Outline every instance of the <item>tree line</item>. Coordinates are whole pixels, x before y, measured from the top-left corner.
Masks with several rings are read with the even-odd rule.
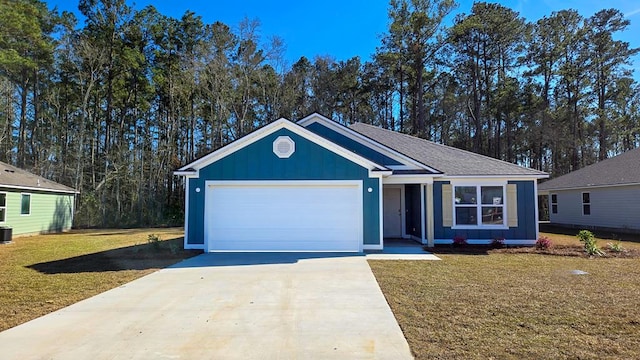
[[[640,145],[640,85],[633,79],[632,59],[638,50],[614,38],[630,24],[619,10],[605,9],[586,19],[574,10],[558,11],[530,23],[513,10],[500,4],[476,2],[469,13],[456,16],[452,25],[444,24],[457,5],[451,0],[391,0],[388,8],[389,28],[371,59],[336,60],[328,56],[304,57],[289,65],[285,59],[286,43],[279,37],[260,37],[258,20],[245,19],[233,27],[221,22],[204,23],[200,16],[188,10],[180,19],[160,14],[152,5],[136,11],[123,0],[79,0],[78,8],[84,19],[82,24],[70,13],[50,9],[40,0],[0,0],[0,159],[80,190],[75,226],[138,226],[156,224],[180,224],[183,216],[183,183],[172,175],[174,169],[280,117],[296,120],[316,111],[343,124],[365,122],[560,175]]]

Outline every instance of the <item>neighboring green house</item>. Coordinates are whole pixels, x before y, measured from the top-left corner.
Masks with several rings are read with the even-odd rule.
[[[0,227],[12,227],[13,236],[68,231],[72,226],[74,210],[74,198],[78,192],[74,189],[28,172],[0,161]]]

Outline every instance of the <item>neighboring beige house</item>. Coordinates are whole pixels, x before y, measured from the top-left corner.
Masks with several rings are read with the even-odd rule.
[[[539,195],[548,195],[550,224],[579,228],[636,233],[640,232],[640,147],[570,173],[547,181],[538,185]]]
[[[13,237],[23,235],[65,231],[71,228],[73,220],[75,196],[78,192],[74,189],[28,172],[0,161],[0,227],[7,228],[12,228]]]

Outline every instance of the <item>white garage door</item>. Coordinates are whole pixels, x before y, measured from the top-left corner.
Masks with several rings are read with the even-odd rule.
[[[325,181],[321,182],[301,181],[291,182],[287,181],[265,182],[207,182],[205,213],[205,235],[208,251],[361,251],[362,237],[362,196],[361,183],[357,181]]]

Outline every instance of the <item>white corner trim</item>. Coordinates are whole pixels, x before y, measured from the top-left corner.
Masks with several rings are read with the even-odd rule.
[[[425,186],[424,184],[420,184],[420,196],[421,212],[420,216],[421,226],[421,236],[420,243],[424,245],[425,245],[427,231],[426,230],[426,219],[425,192]]]
[[[538,196],[537,181],[534,181],[534,195],[533,193],[534,198],[534,202],[535,210],[534,208],[535,221],[536,239],[540,238],[539,231],[539,209]],[[551,215],[551,204],[549,203],[549,219]],[[550,202],[551,198],[549,195],[549,202]]]
[[[184,247],[186,250],[188,245],[189,231],[189,225],[188,227],[189,219],[189,201],[190,195],[189,188],[190,190],[189,184],[190,180],[189,178],[185,178],[185,209],[184,230]]]
[[[379,245],[381,250],[384,246],[383,225],[383,216],[384,218],[383,212],[384,208],[383,207],[383,184],[382,177],[380,177],[378,182],[379,190],[378,188],[379,204]]]

